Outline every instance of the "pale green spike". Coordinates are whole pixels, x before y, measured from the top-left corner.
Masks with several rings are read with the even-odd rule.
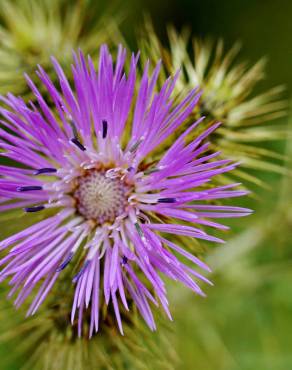
[[[23,73],[33,74],[39,63],[56,82],[56,77],[52,70],[50,57],[54,56],[59,60],[66,71],[70,71],[72,60],[72,51],[81,48],[85,55],[90,53],[93,58],[97,56],[97,52],[101,43],[108,42],[112,44],[119,34],[117,25],[121,20],[121,16],[108,7],[104,8],[92,0],[82,0],[74,2],[69,2],[65,0],[1,0],[0,13],[0,92],[4,94],[8,91],[17,94],[32,96],[23,77]],[[43,89],[35,77],[36,84]]]
[[[19,362],[21,370],[83,370],[92,369],[100,370],[104,369],[135,370],[139,369],[144,370],[154,369],[161,370],[176,370],[177,358],[176,353],[173,349],[173,339],[169,327],[164,324],[164,320],[159,313],[156,319],[159,331],[153,333],[140,318],[135,308],[131,306],[131,310],[123,322],[125,336],[121,335],[116,327],[115,318],[109,319],[110,313],[108,313],[106,322],[100,319],[100,331],[90,339],[84,334],[81,338],[77,337],[76,327],[72,327],[69,321],[72,299],[70,294],[57,295],[53,293],[36,316],[24,320],[23,311],[17,313],[11,303],[1,300],[0,305],[0,353],[2,348],[14,348],[1,359],[1,364],[5,369],[13,362]],[[72,285],[70,277],[65,277],[56,289],[62,288],[67,292],[68,284]],[[84,333],[88,332],[87,323],[83,323]],[[67,322],[61,323],[60,318],[68,318]],[[23,306],[22,310],[28,308]]]
[[[256,95],[254,91],[258,82],[265,78],[265,71],[266,59],[262,58],[253,65],[246,62],[237,62],[241,46],[238,42],[229,50],[224,50],[224,44],[222,40],[215,41],[209,40],[192,39],[191,32],[187,28],[178,33],[173,26],[168,26],[168,39],[166,45],[162,44],[156,34],[150,19],[148,18],[145,25],[145,30],[137,41],[143,55],[146,55],[156,62],[161,57],[164,63],[163,76],[175,73],[178,68],[182,70],[175,88],[174,98],[183,92],[198,86],[202,89],[202,97],[191,118],[185,124],[184,128],[202,115],[206,116],[205,120],[191,137],[196,137],[210,122],[219,121],[223,124],[211,136],[212,150],[222,152],[222,156],[236,160],[240,157],[254,169],[276,172],[283,172],[280,165],[273,163],[274,158],[282,160],[281,154],[265,150],[261,142],[268,141],[282,140],[291,137],[291,130],[286,127],[284,118],[280,124],[272,124],[271,121],[286,116],[287,103],[282,97],[284,86],[278,86]],[[240,177],[259,185],[262,181],[247,173],[246,177]],[[167,147],[171,142],[166,142]],[[233,175],[238,172],[233,171]]]

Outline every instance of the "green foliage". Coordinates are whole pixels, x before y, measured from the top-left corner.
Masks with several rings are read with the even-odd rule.
[[[70,325],[70,313],[72,302],[72,294],[68,294],[66,279],[62,295],[55,292],[37,315],[31,318],[23,319],[22,314],[16,313],[11,304],[1,301],[0,318],[0,326],[2,334],[0,336],[0,348],[13,348],[13,351],[7,352],[0,364],[7,369],[16,363],[20,370],[81,370],[85,369],[100,370],[145,370],[149,369],[166,370],[175,370],[178,360],[172,344],[173,340],[173,335],[162,319],[158,317],[159,329],[155,334],[148,329],[134,309],[124,319],[124,337],[120,334],[114,323],[115,319],[110,314],[100,320],[100,332],[89,340],[88,335],[78,338],[76,324]],[[83,328],[86,332],[86,322]],[[60,290],[60,283],[57,289]]]
[[[229,50],[225,50],[221,39],[216,42],[207,39],[203,40],[191,37],[191,33],[186,29],[179,33],[171,25],[168,29],[168,44],[164,45],[158,38],[150,21],[146,19],[144,30],[139,32],[138,45],[142,51],[141,56],[156,61],[161,59],[166,67],[161,78],[161,83],[168,74],[174,74],[177,70],[181,71],[175,90],[177,98],[183,92],[199,86],[202,91],[202,97],[187,126],[203,115],[206,116],[205,125],[217,121],[222,123],[221,127],[211,136],[211,148],[215,151],[220,150],[225,158],[232,159],[241,163],[241,169],[233,171],[233,175],[245,183],[249,182],[264,187],[264,183],[254,174],[250,170],[284,173],[283,167],[281,163],[284,159],[282,154],[269,149],[270,143],[282,140],[287,137],[291,137],[291,133],[284,124],[279,126],[277,119],[286,115],[287,102],[282,99],[284,87],[278,86],[255,95],[258,83],[264,79],[266,60],[262,59],[253,65],[246,62],[238,62],[238,57],[240,45],[236,44]],[[222,182],[228,182],[228,178],[222,178]],[[202,131],[205,124],[201,124]]]
[[[10,92],[23,95],[30,94],[23,76],[24,72],[32,75],[39,63],[55,81],[55,77],[49,57],[54,56],[59,59],[66,72],[70,71],[72,60],[72,49],[76,50],[80,47],[85,54],[89,53],[95,57],[101,43],[113,40],[118,33],[117,25],[120,17],[114,15],[99,2],[88,0],[67,1],[63,0],[0,0],[0,93]]]

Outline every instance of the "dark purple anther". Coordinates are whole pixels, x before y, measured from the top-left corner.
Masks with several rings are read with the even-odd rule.
[[[34,173],[34,175],[45,174],[49,173],[53,173],[57,172],[57,169],[53,168],[43,168],[36,170]]]
[[[71,252],[70,252],[66,259],[63,261],[57,269],[56,271],[59,272],[65,269],[69,263],[70,263],[72,259],[74,254]]]
[[[108,122],[106,120],[102,120],[102,138],[105,139],[107,135],[108,129]]]
[[[76,137],[75,137],[71,139],[71,142],[77,146],[81,151],[85,151],[86,149],[80,142]]]
[[[128,258],[125,256],[123,256],[122,259],[122,265],[126,265],[128,261]]]
[[[41,205],[40,206],[28,207],[24,208],[25,212],[31,213],[40,211],[44,209],[45,209],[45,207]]]
[[[38,190],[42,190],[42,186],[20,186],[19,188],[18,186],[16,190],[19,192],[32,191]]]
[[[87,260],[82,267],[78,273],[73,277],[72,282],[74,283],[78,282],[79,278],[83,275],[89,265],[90,261],[88,260]]]
[[[176,199],[174,198],[160,198],[159,200],[158,198],[158,203],[175,203],[176,201]]]

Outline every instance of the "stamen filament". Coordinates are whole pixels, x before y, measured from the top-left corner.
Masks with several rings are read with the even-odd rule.
[[[75,138],[78,138],[78,132],[74,121],[71,119],[70,122],[69,122],[72,129],[73,134]]]
[[[157,168],[151,168],[144,171],[145,176],[146,175],[148,175],[159,171],[159,169]]]
[[[143,232],[140,225],[138,224],[140,223],[135,223],[135,227],[139,235],[142,237],[144,236]]]
[[[138,147],[142,142],[144,140],[141,139],[139,140],[134,144],[133,145],[129,150],[132,154]]]

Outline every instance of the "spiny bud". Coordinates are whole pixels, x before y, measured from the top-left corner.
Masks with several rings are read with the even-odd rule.
[[[288,131],[284,126],[271,126],[269,122],[286,114],[287,103],[281,97],[284,87],[278,86],[258,94],[254,94],[257,83],[264,78],[266,60],[262,59],[253,65],[236,61],[241,46],[237,43],[229,50],[225,50],[222,40],[217,41],[193,39],[188,29],[184,29],[180,34],[171,25],[168,29],[168,47],[163,45],[159,40],[151,23],[148,19],[138,45],[142,51],[141,55],[151,56],[155,60],[163,60],[165,68],[165,74],[174,73],[179,67],[181,70],[175,90],[178,97],[183,89],[199,86],[202,90],[202,97],[199,103],[194,109],[189,124],[202,115],[206,116],[205,122],[219,121],[223,124],[210,138],[212,149],[215,153],[218,150],[222,151],[222,156],[241,162],[242,168],[233,172],[238,178],[261,185],[266,186],[256,175],[252,175],[248,169],[271,171],[283,173],[284,169],[281,164],[283,158],[281,154],[265,149],[261,143],[286,138]],[[220,179],[225,183],[228,179],[228,175]]]

